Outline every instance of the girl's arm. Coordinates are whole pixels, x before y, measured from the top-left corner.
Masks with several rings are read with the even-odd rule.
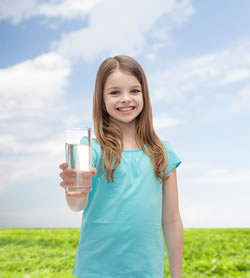
[[[177,181],[176,174],[176,168],[175,168],[168,173],[169,179],[163,183],[163,189],[162,214],[162,225],[168,257],[169,266],[171,275],[171,278],[181,278],[182,274],[182,269],[183,247],[183,226],[182,221],[179,210],[178,197]]]

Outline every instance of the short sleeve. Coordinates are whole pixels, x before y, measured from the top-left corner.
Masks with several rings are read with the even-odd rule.
[[[170,143],[166,141],[163,141],[164,146],[166,151],[167,157],[167,174],[175,167],[177,168],[181,163],[182,161],[175,151]]]

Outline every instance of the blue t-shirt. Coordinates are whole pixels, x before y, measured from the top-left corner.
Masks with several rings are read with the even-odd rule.
[[[148,155],[144,153],[141,149],[123,150],[120,163],[114,173],[115,182],[108,183],[102,169],[101,173],[102,179],[99,176],[99,171],[92,179],[92,190],[89,195],[88,204],[83,212],[81,230],[78,248],[74,265],[73,274],[81,278],[160,278],[164,277],[164,261],[165,257],[164,242],[161,225],[162,221],[162,183],[156,178],[153,166]],[[167,154],[168,162],[167,173],[180,165],[181,160],[167,141],[163,141]],[[92,139],[92,165],[98,169],[101,156],[101,148],[96,139]]]

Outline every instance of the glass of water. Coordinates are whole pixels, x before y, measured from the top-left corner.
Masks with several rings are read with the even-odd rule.
[[[91,176],[92,178],[91,169],[91,128],[71,128],[69,129],[65,129],[65,146],[66,160],[68,164],[68,168],[76,170],[76,174],[75,183],[70,186],[67,186],[66,189],[67,192],[88,192],[92,190],[92,181]]]

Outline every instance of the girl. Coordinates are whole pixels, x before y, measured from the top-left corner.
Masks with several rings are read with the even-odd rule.
[[[70,195],[66,191],[66,199],[69,207],[75,211],[83,210],[82,224],[79,243],[74,266],[73,274],[80,278],[164,278],[164,261],[165,255],[162,229],[164,236],[168,254],[168,259],[172,278],[180,278],[182,269],[183,235],[183,227],[178,204],[178,195],[176,169],[180,164],[181,160],[167,141],[161,141],[153,129],[152,114],[146,77],[142,68],[135,60],[127,56],[116,56],[104,60],[100,66],[96,78],[93,107],[93,116],[96,139],[92,139],[92,175],[86,175],[86,179],[92,179],[92,191],[85,193],[77,193]],[[60,185],[64,187],[74,183],[75,171],[69,168],[66,162],[59,166],[62,170],[60,175],[63,180]]]

